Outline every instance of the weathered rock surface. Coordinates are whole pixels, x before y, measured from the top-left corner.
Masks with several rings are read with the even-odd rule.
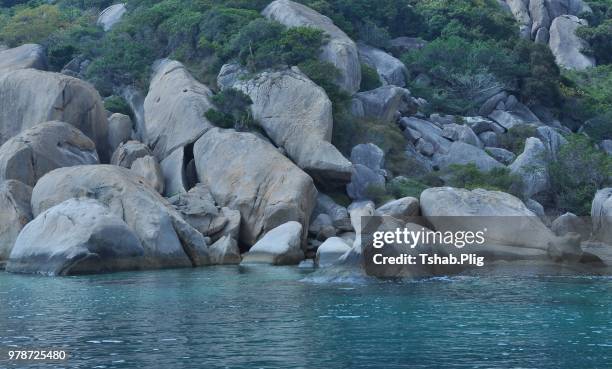
[[[304,5],[288,0],[275,0],[264,9],[262,13],[265,17],[275,20],[288,27],[297,27],[301,26],[312,27],[321,30],[329,36],[329,42],[323,46],[320,59],[334,65],[340,71],[340,75],[336,78],[335,83],[343,90],[347,92],[351,95],[359,90],[361,79],[361,71],[357,47],[353,41],[327,17],[320,14]]]
[[[354,95],[351,104],[351,111],[354,116],[364,118],[373,118],[385,122],[394,122],[397,116],[403,114],[416,112],[416,108],[412,100],[410,92],[406,89],[394,86],[388,85],[370,91],[360,92]]]
[[[350,250],[350,247],[342,238],[336,237],[329,238],[318,247],[316,254],[315,260],[315,264],[320,267],[325,267],[333,264],[337,262],[340,257]]]
[[[546,148],[542,142],[537,138],[531,137],[526,139],[524,150],[509,167],[512,174],[516,175],[520,178],[523,195],[527,198],[544,191],[550,189],[550,182],[548,173],[547,154]]]
[[[107,118],[100,95],[91,85],[83,81],[57,73],[45,72],[33,69],[22,69],[0,75],[0,145],[24,130],[40,123],[55,120],[68,123],[79,129],[95,143],[98,154],[103,163],[111,156],[107,141]]]
[[[223,88],[234,88],[240,90],[251,98],[253,116],[277,146],[284,148],[291,159],[301,168],[323,184],[345,184],[350,178],[351,163],[330,143],[333,128],[332,105],[324,90],[315,84],[296,68],[274,71],[264,71],[249,79],[231,77],[231,73],[238,74],[243,73],[232,65],[227,65],[221,70],[218,84]]]
[[[370,197],[369,191],[374,187],[384,187],[385,183],[385,170],[381,168],[384,164],[384,153],[379,147],[371,143],[356,145],[351,152],[351,160],[353,163],[353,172],[351,177],[351,181],[347,186],[347,193],[353,200],[364,200]]]
[[[452,141],[458,141],[462,142],[481,148],[484,146],[478,137],[470,127],[466,125],[461,125],[454,123],[451,124],[448,124],[443,126],[442,136]]]
[[[400,120],[400,126],[405,130],[409,129],[414,132],[417,132],[420,138],[432,144],[435,152],[446,152],[450,147],[451,143],[452,142],[442,136],[442,129],[430,122],[414,117],[405,117]]]
[[[110,164],[119,166],[130,169],[132,165],[135,160],[152,154],[148,147],[144,144],[137,141],[131,140],[121,144],[119,146],[114,152],[111,158]]]
[[[50,275],[68,275],[137,269],[145,266],[145,253],[141,243],[135,234],[122,219],[98,201],[91,199],[69,199],[44,211],[25,227],[18,237],[7,264],[7,271],[19,273],[32,273]]]
[[[117,149],[119,145],[128,141],[129,141],[132,136],[133,123],[130,117],[124,114],[118,113],[113,113],[108,119],[108,139],[110,148],[113,152]]]
[[[548,257],[549,250],[553,250],[556,255],[561,254],[569,258],[581,254],[579,243],[574,240],[557,237],[545,226],[537,216],[526,207],[524,203],[514,196],[498,191],[489,191],[481,189],[470,190],[447,187],[425,189],[421,195],[420,200],[422,213],[437,231],[484,231],[484,244],[479,247],[475,245],[470,245],[470,251],[495,258],[508,259],[515,259]]]
[[[350,219],[348,212],[346,208],[342,206],[337,204],[332,198],[320,192],[317,196],[315,208],[313,212],[313,216],[320,214],[327,214],[331,218],[333,226],[339,230],[350,231],[352,230]]]
[[[595,239],[606,243],[612,245],[612,187],[599,189],[596,193],[592,203],[591,214],[593,225],[593,235]]]
[[[160,161],[166,158],[171,152],[180,147],[193,143],[205,132],[214,126],[205,117],[205,113],[214,106],[211,101],[212,91],[206,86],[196,81],[180,62],[164,59],[156,62],[148,93],[144,102],[145,130],[143,140],[152,150],[154,154]]]
[[[175,150],[161,162],[162,173],[165,180],[165,196],[170,197],[187,192],[190,188],[194,186],[197,181],[197,174],[195,170],[195,164],[192,157],[193,153],[193,148],[189,146],[185,148],[182,147]]]
[[[0,263],[8,258],[20,231],[32,218],[30,203],[32,188],[16,180],[9,180],[0,183],[0,207],[3,211],[0,211]]]
[[[504,166],[487,154],[487,152],[477,147],[458,141],[451,144],[447,153],[434,155],[434,161],[438,167],[442,170],[446,169],[452,165],[462,165],[473,164],[481,171],[488,172],[495,168],[500,168]]]
[[[590,222],[586,218],[582,218],[572,213],[568,212],[558,217],[552,222],[551,229],[555,234],[559,236],[563,236],[569,233],[575,233],[580,235],[582,240],[587,240],[591,237],[592,226]]]
[[[32,193],[32,215],[37,216],[46,210],[70,198],[89,198],[97,200],[110,209],[112,213],[120,217],[136,235],[144,248],[145,268],[185,267],[208,264],[208,252],[206,243],[202,235],[187,223],[175,209],[139,176],[127,169],[112,165],[91,165],[56,169],[39,180]]]
[[[492,147],[485,147],[485,151],[493,158],[504,165],[508,165],[514,161],[516,157],[514,153],[508,150],[502,148]]]
[[[406,87],[406,77],[408,74],[406,67],[400,60],[379,49],[369,46],[365,44],[359,43],[358,48],[359,57],[361,62],[376,70],[382,83],[385,85],[392,85],[400,87]]]
[[[0,147],[0,181],[11,179],[18,180],[30,186],[34,186],[43,175],[57,168],[88,164],[98,164],[98,156],[93,142],[86,136],[73,126],[63,122],[53,121],[39,124],[25,130],[16,136],[10,139]]]
[[[304,259],[304,253],[301,248],[302,231],[303,229],[301,224],[294,221],[290,221],[279,226],[269,231],[243,255],[242,264],[262,263],[276,265],[296,265]]]
[[[231,237],[226,235],[221,238],[214,243],[209,247],[209,251],[211,264],[216,265],[240,264],[241,258],[240,251],[237,244],[236,240]]]
[[[561,15],[554,19],[550,27],[549,47],[554,56],[556,61],[559,66],[569,69],[581,70],[595,66],[595,59],[580,52],[589,45],[575,34],[576,30],[581,26],[589,24],[586,21],[572,15]]]
[[[110,6],[104,9],[100,14],[96,23],[101,26],[105,31],[109,31],[114,25],[120,21],[121,17],[125,14],[127,10],[124,3],[119,3]]]
[[[133,162],[130,169],[137,174],[144,178],[149,185],[155,189],[158,193],[163,194],[164,192],[164,179],[160,165],[154,157],[149,155],[137,159]]]
[[[557,160],[558,153],[561,146],[567,143],[567,140],[556,130],[550,127],[546,126],[542,126],[537,128],[537,136],[545,146],[549,160]]]
[[[420,211],[419,200],[415,198],[411,197],[405,197],[399,199],[388,202],[376,209],[376,215],[383,216],[388,216],[392,217],[401,221],[408,222],[414,217],[418,216]]]
[[[43,46],[36,44],[25,44],[20,46],[13,48],[0,51],[0,70],[11,70],[31,68],[42,70],[47,70],[47,61]]]
[[[194,154],[198,176],[201,182],[209,187],[217,205],[240,211],[242,218],[242,223],[240,240],[247,245],[252,245],[264,234],[275,227],[289,221],[298,221],[304,229],[308,229],[308,223],[314,205],[317,192],[311,178],[286,158],[273,146],[253,134],[215,128],[210,130],[197,141],[194,148]]]

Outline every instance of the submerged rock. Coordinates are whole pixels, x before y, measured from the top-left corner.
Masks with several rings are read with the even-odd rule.
[[[69,124],[57,121],[52,121],[39,124],[20,133],[3,144],[0,148],[0,181],[11,179],[18,180],[30,186],[34,186],[40,177],[57,168],[87,164],[98,164],[98,156],[93,142],[76,128]]]
[[[32,273],[50,275],[68,275],[138,269],[144,266],[144,249],[136,235],[121,218],[99,202],[92,199],[69,199],[44,211],[25,227],[18,236],[6,267],[7,271],[18,273]]]
[[[320,59],[334,65],[341,72],[334,81],[340,88],[351,95],[359,90],[361,79],[361,71],[357,48],[356,44],[340,29],[327,17],[304,5],[288,0],[275,0],[264,9],[262,13],[265,17],[279,22],[288,27],[310,27],[321,30],[329,37],[329,41],[323,46]]]
[[[301,248],[302,230],[302,224],[292,221],[283,224],[269,231],[258,241],[249,250],[243,257],[242,264],[262,263],[276,265],[298,265],[304,258],[304,253]]]

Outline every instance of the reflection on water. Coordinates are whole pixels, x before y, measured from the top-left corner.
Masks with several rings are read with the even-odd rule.
[[[0,274],[0,347],[66,348],[72,357],[63,367],[76,368],[371,368],[607,368],[612,361],[612,279],[577,277],[482,278],[472,277],[437,278],[413,282],[367,281],[351,284],[309,282],[303,269],[277,267],[212,267],[196,269],[125,273],[96,276],[53,278]],[[0,359],[0,367],[28,367],[9,363]]]

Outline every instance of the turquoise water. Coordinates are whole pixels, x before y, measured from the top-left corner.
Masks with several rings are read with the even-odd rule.
[[[65,348],[71,356],[66,363],[38,367],[97,368],[478,368],[612,368],[612,278],[566,277],[466,277],[442,278],[413,282],[313,283],[305,270],[287,267],[208,267],[210,268],[125,273],[94,276],[55,278],[23,276],[0,273],[0,347],[41,348]],[[10,363],[1,358],[0,367],[29,367],[24,364]]]

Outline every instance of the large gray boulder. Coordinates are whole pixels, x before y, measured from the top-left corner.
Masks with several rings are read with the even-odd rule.
[[[362,118],[373,118],[385,122],[394,122],[398,116],[404,113],[415,112],[414,106],[411,95],[409,90],[395,86],[387,85],[370,91],[360,92],[354,95],[351,104],[351,111],[354,116]]]
[[[420,194],[421,213],[434,226],[436,231],[469,232],[484,232],[484,241],[482,245],[472,244],[469,251],[488,256],[494,259],[523,259],[548,257],[549,252],[554,252],[556,260],[559,254],[568,259],[574,260],[582,254],[578,240],[557,237],[550,231],[534,213],[529,210],[521,200],[509,194],[497,191],[491,191],[480,189],[470,190],[447,187],[428,188]]]
[[[43,175],[57,168],[79,165],[99,163],[94,144],[90,139],[73,126],[63,122],[53,121],[39,124],[25,130],[16,136],[10,139],[0,147],[0,181],[11,179],[18,180],[30,186],[34,186]]]
[[[454,123],[451,124],[448,124],[443,126],[442,136],[452,141],[458,141],[462,142],[481,148],[484,146],[478,137],[470,127],[466,125],[461,125]]]
[[[315,259],[315,264],[319,267],[324,267],[332,265],[338,262],[339,258],[349,251],[351,248],[342,238],[336,237],[332,237],[324,241],[317,249]]]
[[[547,126],[543,126],[536,128],[537,136],[545,146],[546,150],[548,154],[548,159],[553,161],[557,160],[558,154],[560,148],[567,143],[567,139],[561,135],[558,131],[551,127]]]
[[[109,31],[115,24],[119,22],[121,18],[127,11],[125,3],[119,3],[110,6],[104,9],[100,14],[96,23],[101,26],[105,31]]]
[[[0,211],[0,264],[8,258],[20,231],[32,218],[30,203],[32,188],[16,180],[9,180],[0,183],[0,207],[3,211]]]
[[[89,198],[97,200],[110,209],[112,213],[121,218],[136,235],[144,249],[144,268],[187,267],[208,264],[207,246],[203,236],[186,222],[176,210],[139,176],[128,169],[112,165],[90,165],[88,166],[77,166],[57,169],[49,173],[39,180],[32,193],[32,215],[37,216],[46,210],[70,198]]]
[[[593,223],[593,234],[594,238],[608,244],[612,245],[612,187],[604,188],[597,191],[592,202],[591,215]]]
[[[420,138],[430,143],[433,147],[434,152],[447,152],[452,142],[442,136],[443,129],[431,122],[414,117],[405,117],[400,120],[400,127],[405,131],[409,130],[418,134],[418,137],[412,137],[416,139]]]
[[[241,257],[239,248],[236,240],[231,237],[227,235],[221,238],[214,243],[209,247],[210,260],[212,265],[224,265],[239,264],[241,261]]]
[[[587,43],[576,35],[576,29],[589,24],[584,20],[572,15],[561,15],[553,20],[549,31],[550,35],[549,42],[549,47],[553,54],[558,65],[568,69],[582,70],[591,67],[595,66],[595,59],[582,53],[582,50],[589,46]]]
[[[165,196],[170,197],[187,192],[197,181],[197,175],[195,171],[195,163],[192,157],[192,147],[181,148],[175,150],[160,163],[164,179],[165,179]]]
[[[384,162],[384,152],[377,146],[371,143],[356,145],[351,152],[351,161],[354,165],[350,183],[347,186],[347,193],[351,199],[358,200],[365,200],[371,197],[370,191],[375,187],[382,188],[385,184],[385,177],[386,173],[383,168]]]
[[[419,215],[420,210],[419,203],[418,199],[411,197],[405,197],[399,199],[393,200],[386,203],[376,209],[376,215],[381,216],[389,216],[402,221],[408,222],[412,220]]]
[[[110,163],[119,166],[130,169],[134,161],[138,159],[152,154],[148,147],[144,144],[135,140],[131,140],[126,142],[119,145],[112,155]]]
[[[548,170],[547,155],[546,146],[537,138],[531,137],[526,139],[524,150],[509,167],[511,173],[520,178],[522,191],[525,198],[529,198],[536,194],[546,191],[550,188],[550,182]]]
[[[279,226],[273,229],[268,232],[244,254],[241,264],[257,264],[286,265],[296,265],[304,259],[304,253],[301,248],[302,231],[303,229],[301,224],[294,221],[290,221]]]
[[[516,156],[513,152],[502,148],[492,147],[485,147],[485,151],[493,158],[499,162],[505,165],[509,165],[515,160]]]
[[[316,204],[315,208],[313,212],[313,217],[320,214],[325,214],[329,216],[331,220],[334,227],[341,230],[347,231],[351,231],[352,229],[348,212],[346,208],[342,206],[337,204],[332,198],[322,193],[319,193],[316,200]]]
[[[334,82],[343,90],[351,95],[359,90],[361,79],[361,70],[357,47],[353,41],[327,17],[320,14],[307,6],[288,0],[275,0],[264,9],[262,13],[265,17],[279,22],[288,27],[296,27],[303,26],[315,28],[321,30],[329,37],[329,41],[323,46],[320,59],[334,65],[340,71],[339,75]]]
[[[565,235],[569,233],[575,233],[580,235],[582,240],[587,240],[591,237],[592,227],[591,223],[587,217],[580,217],[572,213],[568,212],[561,215],[554,220],[551,225],[551,229],[556,235],[561,236]]]
[[[314,206],[317,192],[311,178],[286,158],[273,146],[253,134],[213,128],[202,136],[194,145],[194,154],[198,176],[201,182],[208,186],[218,206],[225,207],[240,211],[242,218],[240,241],[251,246],[264,234],[279,225],[289,221],[298,221],[306,230]]]
[[[206,86],[196,81],[180,62],[164,59],[156,62],[148,93],[145,99],[144,104],[145,131],[143,135],[143,140],[152,150],[155,156],[161,161],[177,148],[185,146],[194,142],[205,132],[214,126],[205,117],[205,113],[214,106],[211,101],[212,91]]]
[[[131,170],[145,179],[145,181],[159,193],[162,194],[164,193],[164,185],[165,183],[160,164],[157,161],[155,157],[149,155],[137,159],[133,162],[130,168]]]
[[[133,125],[132,121],[130,117],[124,114],[118,113],[113,113],[108,119],[108,138],[110,149],[114,152],[120,144],[124,143],[130,140],[132,136]]]
[[[90,199],[69,199],[44,211],[25,227],[19,235],[7,263],[7,271],[19,273],[32,273],[48,275],[68,275],[138,269],[146,266],[145,251],[137,236],[120,217],[96,200]]]
[[[406,66],[398,59],[379,49],[360,43],[358,45],[359,58],[361,62],[376,70],[382,83],[385,85],[394,85],[400,87],[406,87],[406,77],[408,73]]]
[[[231,65],[222,67],[218,84],[223,88],[231,87],[241,91],[250,97],[253,103],[251,107],[254,117],[277,146],[284,148],[291,159],[301,168],[320,182],[326,184],[345,184],[350,178],[351,163],[330,143],[333,129],[332,105],[324,90],[313,82],[296,68],[274,71],[264,71],[250,78],[229,78],[231,73],[242,73]]]
[[[100,95],[91,85],[83,81],[57,73],[45,72],[33,69],[22,69],[6,73],[0,74],[0,145],[24,130],[40,123],[55,120],[68,123],[79,129],[95,143],[98,154],[102,162],[108,161],[110,154],[107,137],[107,118]]]
[[[546,7],[547,0],[529,0],[529,9],[530,15],[532,19],[531,34],[531,38],[534,39],[537,33],[540,29],[548,29],[551,24],[551,18],[548,12],[547,5]]]
[[[487,172],[495,168],[501,168],[505,166],[494,159],[485,151],[475,146],[458,141],[451,143],[447,153],[434,155],[434,161],[438,168],[442,170],[449,168],[452,165],[461,165],[474,164],[480,171]]]
[[[0,70],[11,70],[31,68],[42,70],[47,70],[47,61],[44,49],[41,45],[35,44],[25,44],[18,47],[13,48],[0,51]]]

